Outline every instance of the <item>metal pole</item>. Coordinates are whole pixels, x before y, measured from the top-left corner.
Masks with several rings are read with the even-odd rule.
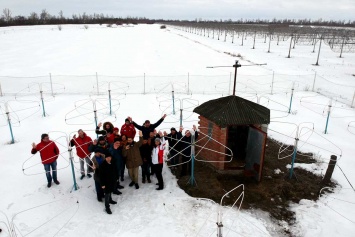
[[[255,49],[255,43],[256,35],[256,31],[255,31],[253,43],[253,48],[251,49]]]
[[[242,37],[242,41],[241,46],[243,46],[244,38],[244,33],[243,31]]]
[[[312,53],[315,53],[316,41],[316,36],[314,39],[314,45]]]
[[[96,76],[97,90],[97,95],[99,95],[99,83],[98,78],[98,74],[96,71]]]
[[[195,133],[191,135],[191,176],[188,183],[193,186],[197,185],[196,184],[196,181],[194,175],[194,170],[195,154]]]
[[[146,86],[146,77],[144,72],[144,94],[146,94],[146,88],[145,90]]]
[[[188,79],[187,90],[187,94],[189,94],[189,77],[190,79],[189,74],[188,72]]]
[[[180,127],[182,127],[183,113],[183,111],[182,113],[183,109],[180,109]]]
[[[98,124],[97,117],[96,103],[93,99],[94,116],[95,122],[95,129],[96,129]],[[98,135],[97,133],[97,137],[98,139]]]
[[[298,129],[297,127],[297,132],[295,140],[294,151],[292,158],[290,173],[289,178],[291,179],[293,175],[294,166],[295,158],[296,160],[297,148],[299,139],[298,136]]]
[[[238,64],[238,60],[237,59],[235,65],[232,66],[235,67],[234,82],[233,90],[233,94],[235,97],[236,83],[237,69],[237,68],[241,66],[242,65]]]
[[[327,134],[328,125],[329,121],[330,114],[332,105],[332,101],[331,100],[328,106],[328,111],[326,123],[325,132],[323,133]]]
[[[321,35],[320,41],[318,54],[317,59],[317,61],[315,65],[319,66],[317,65],[319,65],[318,61],[319,63],[319,59],[321,48],[322,41],[322,37]]]
[[[345,35],[343,38],[343,42],[342,42],[340,56],[338,57],[342,58],[343,48],[345,41]]]
[[[10,115],[8,108],[8,104],[6,102],[5,105],[5,109],[8,120],[9,130],[10,128],[11,140],[11,144],[14,144],[14,138],[12,128],[11,122]]]
[[[315,84],[317,73],[315,70],[314,80],[313,83],[312,90],[314,93]]]
[[[228,94],[230,95],[231,91],[231,82],[232,78],[232,74],[230,71],[230,75],[229,86]]]
[[[269,35],[269,42],[268,53],[270,53],[271,39],[271,35]]]
[[[290,58],[291,48],[293,37],[292,35],[291,37],[289,49],[289,52],[287,58]]]
[[[1,86],[1,82],[0,84],[0,96],[3,96],[2,87]]]
[[[174,89],[172,92],[172,101],[173,111],[173,115],[175,115],[175,102],[174,93]]]
[[[294,90],[294,84],[291,92],[291,97],[289,106],[289,110],[288,113],[290,114],[291,109],[292,105],[293,96]]]
[[[111,96],[110,83],[109,84],[108,92],[109,96],[109,103],[110,111],[110,115],[112,115],[112,109]]]
[[[273,70],[272,80],[271,87],[271,95],[273,95],[273,90],[274,78],[274,74],[275,74]]]
[[[354,93],[352,101],[351,108],[354,108],[355,96],[355,90]]]
[[[234,42],[234,31],[232,31],[232,45]]]
[[[70,159],[72,173],[74,185],[73,184],[73,188],[75,191],[78,190],[78,184],[77,186],[75,175],[73,161],[74,157],[73,156],[72,148],[71,147],[67,150],[69,151]]]
[[[52,80],[51,73],[49,73],[50,81],[51,89],[51,93],[54,98],[53,88],[53,85]]]
[[[43,92],[44,91],[40,91],[42,105],[43,115],[43,117],[46,117],[45,109],[44,105]]]

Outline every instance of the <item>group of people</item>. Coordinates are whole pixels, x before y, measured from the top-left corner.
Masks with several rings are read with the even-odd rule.
[[[105,206],[107,214],[112,214],[109,204],[117,204],[112,198],[112,193],[118,195],[123,194],[118,190],[124,188],[119,181],[123,182],[126,167],[131,181],[129,186],[139,189],[138,179],[140,166],[142,173],[142,183],[151,183],[151,175],[155,174],[158,181],[156,190],[161,190],[165,187],[162,175],[163,164],[169,152],[170,156],[170,163],[173,170],[179,162],[180,154],[182,158],[182,165],[181,176],[186,175],[188,167],[188,161],[191,155],[191,133],[187,130],[183,136],[181,126],[178,132],[175,128],[171,128],[171,133],[156,132],[156,128],[162,123],[166,116],[165,115],[152,125],[147,119],[142,126],[133,121],[131,117],[127,117],[121,128],[121,131],[110,122],[105,122],[101,130],[102,123],[98,124],[95,131],[99,135],[98,139],[93,140],[81,129],[78,130],[78,136],[74,135],[69,145],[76,148],[76,153],[79,158],[81,175],[80,180],[85,177],[92,178],[91,172],[94,172],[95,187],[97,195],[97,200],[100,202],[105,201]],[[49,139],[48,134],[41,134],[41,142],[37,144],[33,143],[31,153],[34,154],[39,151],[46,172],[47,182],[47,187],[50,188],[53,180],[56,185],[60,184],[57,178],[57,159],[59,155],[59,150],[55,143]],[[139,131],[139,141],[134,141],[137,128]],[[194,135],[197,140],[198,134],[196,130],[196,126],[193,125]],[[87,167],[85,173],[85,162]],[[166,143],[168,140],[168,147]]]

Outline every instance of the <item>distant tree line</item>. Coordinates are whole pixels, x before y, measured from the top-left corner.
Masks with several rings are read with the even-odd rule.
[[[85,13],[79,14],[74,14],[70,17],[65,17],[63,11],[61,11],[56,15],[52,15],[44,8],[40,13],[32,12],[27,16],[17,15],[19,16],[13,16],[10,9],[5,8],[2,12],[0,19],[0,27],[7,26],[32,25],[51,25],[74,24],[115,24],[119,25],[124,24],[142,24],[140,23],[148,24],[152,24],[157,21],[145,18],[136,18],[132,17],[120,18],[112,16],[101,14],[89,14]]]
[[[89,14],[85,13],[78,14],[74,14],[70,17],[65,17],[63,11],[61,11],[55,15],[50,14],[45,8],[40,13],[32,12],[27,16],[17,15],[19,16],[13,16],[11,10],[5,7],[2,12],[0,19],[0,27],[5,26],[32,25],[51,25],[74,24],[118,24],[116,25],[125,24],[138,24],[142,23],[147,24],[152,24],[158,22],[164,23],[165,22],[177,22],[184,23],[182,22],[190,23],[194,22],[215,23],[238,24],[259,24],[292,25],[304,25],[327,26],[355,27],[355,21],[335,20],[327,20],[319,19],[315,20],[309,19],[277,19],[275,18],[271,20],[267,19],[257,19],[221,20],[208,21],[201,19],[197,19],[192,21],[184,20],[172,20],[154,19],[131,17],[122,18],[101,14]]]

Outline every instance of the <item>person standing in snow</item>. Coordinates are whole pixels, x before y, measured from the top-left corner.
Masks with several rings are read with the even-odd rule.
[[[120,143],[119,139],[115,139],[114,143],[110,146],[109,151],[112,156],[112,163],[114,163],[116,167],[117,175],[117,182],[113,193],[118,195],[123,194],[117,189],[123,189],[124,187],[120,185],[119,179],[122,169],[123,165],[123,161],[122,148],[120,145]]]
[[[151,183],[150,176],[150,168],[151,160],[152,148],[148,143],[148,141],[145,137],[143,140],[143,143],[139,149],[140,149],[140,153],[142,160],[143,163],[141,167],[142,173],[142,183],[145,183],[147,178],[148,183]]]
[[[180,143],[179,141],[182,137],[181,130],[182,132],[182,128],[181,126],[179,131],[178,133],[174,127],[171,128],[171,132],[172,133],[168,134],[164,131],[164,136],[167,141],[168,141],[169,145],[170,163],[172,166],[171,168],[174,172],[176,169],[175,165],[179,164],[179,160],[180,154],[179,155],[180,149]]]
[[[95,133],[98,134],[103,135],[106,139],[106,141],[110,144],[112,144],[114,141],[114,130],[113,132],[114,127],[112,123],[110,122],[105,122],[103,125],[103,130],[100,130],[100,128],[102,125],[102,123],[99,123],[96,128]]]
[[[123,156],[126,157],[126,166],[128,170],[129,175],[132,181],[129,185],[131,188],[134,184],[137,190],[138,188],[139,190],[138,179],[139,167],[143,164],[139,149],[143,143],[142,132],[143,131],[139,131],[139,141],[137,142],[134,141],[133,138],[128,137],[127,144],[123,150]]]
[[[100,183],[100,174],[99,176],[100,170],[99,168],[105,159],[104,155],[103,154],[103,150],[100,148],[96,148],[94,152],[94,155],[92,159],[93,164],[94,174],[95,187],[97,195],[97,200],[100,202],[102,202],[102,198],[104,198],[104,192]]]
[[[50,188],[51,186],[52,180],[53,178],[54,183],[58,185],[60,184],[60,183],[57,178],[57,159],[59,155],[59,150],[57,146],[53,141],[49,140],[49,138],[48,134],[42,134],[41,137],[41,142],[36,145],[35,143],[32,143],[32,148],[31,153],[36,154],[39,150],[42,162],[42,163],[46,172],[47,181],[48,181],[47,187]],[[52,168],[52,176],[50,172],[50,171]]]
[[[85,161],[87,165],[87,174],[88,178],[91,178],[91,171],[92,163],[90,159],[91,153],[89,150],[89,146],[93,145],[92,144],[92,139],[88,136],[86,134],[82,129],[78,129],[78,137],[76,137],[76,133],[71,141],[70,140],[70,145],[71,147],[75,146],[76,147],[76,151],[79,158],[80,164],[81,175],[80,179],[82,180],[85,176],[85,171],[84,167]]]
[[[180,177],[185,176],[189,170],[189,172],[190,172],[189,161],[191,158],[191,150],[192,136],[194,136],[194,138],[195,142],[198,138],[198,133],[195,125],[193,125],[193,129],[191,129],[195,132],[193,134],[188,130],[185,131],[185,135],[181,140],[181,147],[180,147],[182,155],[182,167]],[[180,136],[181,134],[182,128],[180,132]]]
[[[94,140],[92,144],[92,145],[89,146],[89,150],[90,152],[94,152],[96,148],[102,148],[105,153],[109,147],[109,145],[106,141],[104,136],[100,136],[99,138]]]
[[[166,116],[166,114],[164,114],[162,118],[157,121],[156,123],[152,124],[151,125],[149,120],[146,120],[143,126],[141,126],[134,122],[131,117],[128,117],[128,119],[134,126],[136,128],[141,131],[142,131],[143,135],[143,138],[149,138],[149,136],[150,132],[154,132],[154,129],[160,125],[162,123]]]
[[[126,163],[126,159],[124,156],[122,162],[122,167],[120,175],[122,183],[124,180],[124,175]],[[121,134],[121,138],[120,145],[122,149],[122,151],[125,147],[127,143],[127,136],[123,134],[122,136]]]
[[[110,204],[117,204],[117,202],[112,200],[112,193],[114,190],[118,176],[117,175],[117,170],[115,164],[113,164],[111,155],[109,152],[105,153],[105,159],[99,167],[100,171],[99,173],[100,179],[101,188],[104,190],[105,196],[105,209],[108,214],[112,214],[109,203]]]
[[[121,127],[121,136],[124,135],[127,137],[131,137],[134,138],[136,134],[136,130],[133,124],[132,125],[127,117],[125,120],[125,125],[124,123]]]
[[[164,152],[166,143],[165,138],[164,138],[162,133],[160,131],[159,135],[163,138],[155,138],[155,143],[154,147],[152,151],[152,160],[154,172],[158,180],[157,186],[158,185],[159,185],[157,189],[155,190],[162,190],[164,187],[164,183],[162,175],[162,172],[164,160]]]

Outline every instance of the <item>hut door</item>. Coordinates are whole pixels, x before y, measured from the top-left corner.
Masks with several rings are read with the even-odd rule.
[[[264,159],[264,152],[267,138],[265,133],[253,127],[250,127],[249,129],[247,147],[246,152],[246,156],[245,163],[246,161],[245,169],[245,173],[251,176],[254,176],[257,181],[260,182],[263,167]]]

